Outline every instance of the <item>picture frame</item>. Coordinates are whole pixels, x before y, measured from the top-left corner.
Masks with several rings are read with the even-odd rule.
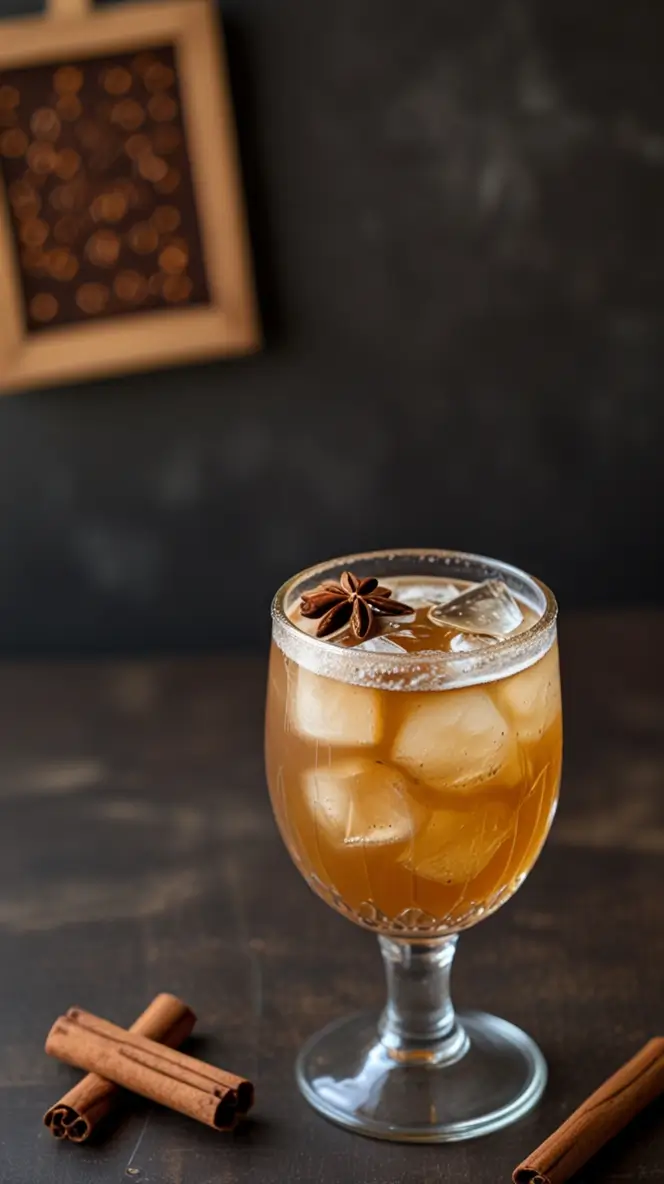
[[[52,0],[47,14],[2,22],[0,29],[0,82],[11,71],[107,59],[119,55],[147,53],[155,47],[172,47],[192,186],[206,278],[206,298],[187,306],[129,309],[123,313],[30,328],[16,237],[7,187],[0,176],[0,393],[78,380],[250,352],[260,348],[261,340],[241,187],[233,117],[218,16],[209,0],[149,0],[89,11],[85,0]]]

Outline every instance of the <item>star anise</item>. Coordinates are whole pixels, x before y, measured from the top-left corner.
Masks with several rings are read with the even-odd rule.
[[[413,607],[392,599],[392,590],[379,584],[375,577],[360,579],[349,570],[341,574],[339,582],[327,581],[301,596],[300,609],[303,616],[309,618],[321,618],[315,636],[324,637],[338,630],[349,622],[353,633],[361,641],[370,635],[375,615],[396,616],[414,613]]]

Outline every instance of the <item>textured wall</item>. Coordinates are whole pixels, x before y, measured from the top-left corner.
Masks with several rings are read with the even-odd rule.
[[[231,0],[224,6],[267,345],[258,358],[9,397],[0,403],[0,648],[23,650],[253,643],[263,637],[270,591],[293,569],[328,554],[366,545],[452,545],[493,552],[537,570],[571,603],[661,600],[656,534],[663,492],[664,103],[661,69],[664,9],[659,0],[554,0],[417,0],[415,5],[389,0]]]

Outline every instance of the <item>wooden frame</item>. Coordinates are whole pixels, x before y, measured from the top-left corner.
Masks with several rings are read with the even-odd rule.
[[[53,0],[48,15],[0,23],[0,69],[55,64],[172,44],[176,55],[183,116],[211,303],[187,308],[134,312],[97,321],[46,328],[36,333],[27,332],[22,303],[21,283],[9,219],[7,196],[0,180],[0,392],[140,369],[253,351],[261,345],[238,168],[232,112],[218,21],[209,0],[160,0],[88,12],[84,0]]]

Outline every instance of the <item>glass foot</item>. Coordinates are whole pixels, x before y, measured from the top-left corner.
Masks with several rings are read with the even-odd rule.
[[[537,1045],[525,1033],[505,1020],[480,1012],[458,1013],[455,1029],[434,1057],[426,1054],[418,1061],[416,1052],[405,1056],[387,1046],[378,1035],[378,1016],[362,1014],[334,1022],[309,1040],[298,1057],[296,1072],[299,1087],[310,1104],[328,1119],[366,1136],[397,1141],[422,1142],[456,1141],[488,1134],[523,1117],[540,1099],[547,1080],[547,1065]]]

